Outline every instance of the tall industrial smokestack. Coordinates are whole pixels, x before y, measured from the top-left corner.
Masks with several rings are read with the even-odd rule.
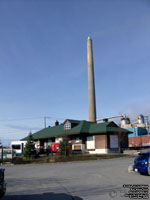
[[[94,69],[93,56],[92,45],[92,41],[90,37],[88,37],[87,44],[87,53],[88,69],[88,92],[89,108],[89,121],[94,122],[96,122],[96,107],[95,92],[95,88],[94,73]]]

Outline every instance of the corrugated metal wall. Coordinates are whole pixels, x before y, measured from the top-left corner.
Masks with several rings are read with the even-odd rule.
[[[147,131],[146,128],[140,127],[135,127],[131,128],[125,128],[128,130],[134,133],[129,134],[128,137],[128,138],[133,137],[145,135],[147,135]]]
[[[150,135],[145,135],[147,136],[140,136],[132,137],[128,138],[129,143],[129,147],[149,147],[150,145]]]

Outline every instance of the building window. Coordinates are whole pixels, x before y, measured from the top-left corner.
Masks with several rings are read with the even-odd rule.
[[[118,148],[118,136],[116,135],[110,135],[110,148]]]
[[[71,128],[71,123],[68,123],[64,124],[64,130],[72,129]]]
[[[94,150],[95,148],[95,137],[93,136],[88,136],[87,139],[87,150],[90,149],[90,150]]]

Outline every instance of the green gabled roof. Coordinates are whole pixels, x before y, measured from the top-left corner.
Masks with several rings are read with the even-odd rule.
[[[33,134],[32,135],[33,139],[35,139],[48,138],[58,136],[63,134],[64,133],[64,129],[62,123],[61,125],[52,127],[45,128]],[[27,138],[28,137],[24,138],[21,140],[26,140]]]
[[[89,133],[99,133],[114,132],[123,132],[130,133],[125,129],[120,128],[117,124],[116,124],[112,121],[110,122],[106,122],[95,124],[97,123],[91,124],[89,131]]]
[[[64,129],[62,124],[57,126],[51,127],[49,127],[41,130],[33,134],[33,138],[35,139],[42,138],[52,137],[62,135],[64,133]]]
[[[92,124],[97,124],[95,122],[91,122],[83,120],[84,121],[79,122],[81,123],[79,124],[70,130],[70,132],[71,134],[76,133],[89,133],[90,128]]]
[[[116,132],[124,132],[128,133],[130,132],[126,130],[119,127],[113,122],[107,122],[99,123],[91,122],[83,120],[81,121],[77,120],[71,120],[67,119],[72,123],[75,123],[75,121],[77,125],[74,127],[70,129],[66,130],[64,130],[64,125],[62,124],[57,126],[51,127],[46,128],[39,131],[33,134],[33,139],[51,138],[51,137],[67,135],[79,134],[82,133],[82,134],[86,133],[93,134],[99,133]],[[21,140],[25,140],[27,138],[25,138]]]

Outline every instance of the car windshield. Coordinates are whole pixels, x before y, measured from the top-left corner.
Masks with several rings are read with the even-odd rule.
[[[147,154],[139,154],[136,159],[137,160],[145,160],[147,156]]]

